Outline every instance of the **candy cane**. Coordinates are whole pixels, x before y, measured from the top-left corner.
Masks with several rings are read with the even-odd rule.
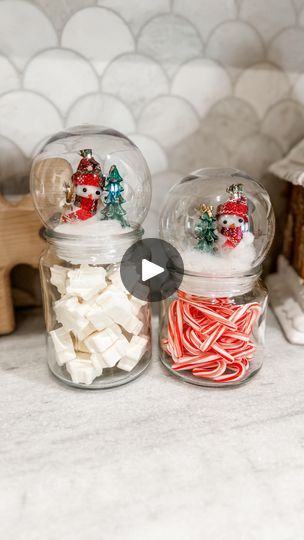
[[[251,339],[252,330],[261,312],[259,304],[255,302],[242,305],[236,305],[228,298],[209,299],[187,294],[178,290],[179,299],[172,302],[169,309],[168,318],[168,337],[161,340],[163,350],[173,359],[172,368],[177,371],[184,370],[192,370],[193,375],[210,379],[216,382],[229,382],[238,380],[243,376],[254,356],[256,349]]]
[[[219,360],[207,363],[202,367],[193,368],[192,373],[198,377],[211,378],[215,379],[223,375],[223,374],[226,370],[226,365],[224,361],[222,360]]]
[[[213,378],[217,382],[230,382],[234,381],[234,382],[241,379],[245,373],[246,369],[245,365],[241,363],[233,363],[229,365],[229,370],[233,371],[231,372],[233,373],[229,373]]]

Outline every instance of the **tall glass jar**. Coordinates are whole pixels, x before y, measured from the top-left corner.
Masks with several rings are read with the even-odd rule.
[[[127,249],[143,237],[141,224],[147,213],[150,203],[151,192],[150,177],[146,162],[137,147],[123,135],[115,131],[94,126],[80,126],[54,136],[48,141],[34,160],[31,175],[31,188],[35,204],[45,224],[44,236],[47,241],[47,248],[41,259],[41,280],[47,332],[47,359],[50,370],[58,379],[72,386],[95,389],[117,386],[133,380],[145,370],[151,360],[151,335],[150,306],[148,302],[136,298],[124,287],[120,273],[120,263]]]
[[[84,256],[74,259],[67,252],[78,239],[74,238],[63,239],[58,235],[45,231],[48,246],[40,261],[41,277],[47,334],[47,362],[52,373],[62,381],[70,385],[95,389],[121,385],[134,379],[145,370],[151,360],[151,323],[150,304],[134,297],[124,288],[120,276],[120,262],[98,263],[98,259],[105,260],[106,253],[94,239],[86,239]],[[130,234],[128,239],[124,239],[125,245],[142,237],[142,228]],[[120,238],[121,249],[125,248]]]
[[[184,266],[184,273],[181,285],[175,296],[163,301],[161,311],[160,334],[161,360],[171,372],[185,381],[199,385],[219,387],[237,385],[250,379],[262,366],[264,353],[265,321],[267,302],[267,292],[260,278],[262,262],[271,244],[274,232],[274,218],[269,197],[264,188],[245,173],[234,169],[203,169],[188,176],[170,190],[165,201],[160,224],[161,236],[179,250]]]

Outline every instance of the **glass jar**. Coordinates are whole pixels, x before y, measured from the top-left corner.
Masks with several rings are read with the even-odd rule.
[[[175,296],[163,301],[161,308],[160,336],[161,360],[165,367],[184,381],[199,385],[216,387],[237,385],[250,379],[261,368],[264,356],[265,322],[268,294],[261,280],[244,278],[247,285],[229,296],[208,296],[200,294],[193,294],[179,289]],[[189,290],[201,289],[204,276],[192,275],[186,275],[188,284],[191,279],[194,286]],[[248,286],[251,280],[252,284],[249,291]]]
[[[188,382],[204,386],[233,386],[249,380],[262,367],[263,357],[267,292],[260,279],[261,265],[270,247],[274,233],[274,217],[270,200],[265,188],[244,172],[234,169],[202,169],[189,175],[170,190],[165,201],[160,221],[161,237],[175,246],[183,259],[184,273],[181,285],[174,298],[162,302],[160,332],[161,360],[171,372]]]
[[[101,263],[97,260],[104,260],[106,250],[109,261],[108,251],[95,243],[96,239],[86,240],[84,255],[73,259],[73,242],[79,242],[78,237],[66,239],[49,231],[44,231],[48,246],[41,258],[40,264],[41,278],[47,335],[47,360],[50,370],[58,379],[72,386],[96,389],[117,386],[135,379],[147,368],[151,359],[151,319],[150,304],[134,297],[125,289],[121,280],[119,262]],[[125,245],[142,237],[142,228],[132,232],[128,239],[124,238]],[[122,251],[124,246],[120,238]]]
[[[54,375],[67,384],[84,388],[106,388],[123,384],[137,377],[148,365],[151,358],[151,329],[149,304],[134,297],[123,285],[120,274],[120,264],[127,249],[142,238],[143,232],[141,225],[148,212],[151,198],[151,187],[150,174],[144,158],[138,148],[126,137],[117,131],[102,127],[84,125],[54,135],[43,147],[34,159],[31,172],[31,190],[34,202],[45,226],[45,236],[48,246],[41,259],[41,277],[47,333],[47,359],[49,367]]]

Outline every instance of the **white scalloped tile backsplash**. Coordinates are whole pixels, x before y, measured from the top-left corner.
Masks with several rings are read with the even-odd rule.
[[[4,193],[26,191],[29,164],[35,150],[46,137],[64,127],[86,122],[109,125],[128,134],[143,151],[153,173],[155,210],[165,182],[168,187],[182,175],[198,167],[228,165],[247,169],[252,175],[261,176],[271,162],[279,158],[304,135],[304,0],[64,0],[57,2],[50,0],[0,0],[0,182]]]

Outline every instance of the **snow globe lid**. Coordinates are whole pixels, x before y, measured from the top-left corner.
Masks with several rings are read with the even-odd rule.
[[[123,134],[113,129],[98,126],[82,125],[57,133],[46,142],[33,160],[31,172],[31,191],[36,208],[47,230],[56,236],[95,237],[126,234],[138,229],[147,215],[151,199],[151,183],[150,174],[146,161],[137,146]]]
[[[274,233],[274,216],[269,196],[264,187],[245,173],[236,169],[222,168],[207,168],[196,171],[171,188],[165,200],[160,220],[160,236],[178,249],[184,262],[185,273],[194,274],[211,278],[235,278],[246,275],[258,275],[260,266],[270,247]],[[224,284],[222,294],[226,293]]]

